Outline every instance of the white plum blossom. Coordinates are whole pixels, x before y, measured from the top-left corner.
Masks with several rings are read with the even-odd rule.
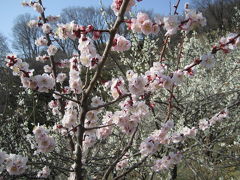
[[[104,139],[108,137],[112,132],[113,119],[113,115],[112,112],[107,111],[105,115],[103,116],[102,121],[102,125],[110,125],[102,128],[97,129],[97,138],[100,139]]]
[[[34,77],[37,84],[38,90],[40,92],[50,92],[48,91],[54,89],[55,85],[55,81],[53,77],[52,76],[45,73],[41,75],[37,75]]]
[[[143,33],[143,34],[148,35],[152,33],[153,31],[153,24],[151,20],[145,20],[141,25],[141,29]]]
[[[129,154],[125,154],[122,158],[116,165],[116,170],[120,170],[126,168],[128,165],[129,158],[128,160],[129,156]]]
[[[29,68],[29,64],[25,62],[24,63],[21,59],[17,58],[17,56],[12,54],[8,54],[10,55],[7,55],[5,60],[6,62],[6,66],[12,69],[13,73],[14,76],[18,76],[26,78],[28,78],[33,75],[33,71],[35,70],[30,70]]]
[[[76,32],[80,32],[78,31],[81,30],[81,26],[78,25],[74,23],[74,21],[71,22],[66,24],[59,24],[57,25],[58,27],[55,34],[58,38],[62,39],[66,39],[69,38],[73,40],[74,40],[78,37],[79,38],[82,36]]]
[[[51,24],[46,23],[45,22],[42,26],[43,33],[48,34],[50,33],[52,29],[50,25]]]
[[[180,70],[173,72],[173,75],[172,80],[175,85],[178,85],[182,83],[183,81],[184,76],[184,72]]]
[[[124,86],[124,81],[122,77],[120,77],[112,80],[111,89],[111,93],[113,98],[116,99],[121,96],[125,94],[126,94],[126,90]]]
[[[111,6],[111,8],[114,12],[116,16],[119,14],[120,9],[123,2],[122,0],[113,0],[113,2]],[[128,5],[126,11],[127,12],[128,12],[132,9],[130,8],[135,5],[135,0],[129,0]]]
[[[96,107],[104,104],[104,102],[100,97],[96,96],[92,98],[91,101],[92,101],[91,104],[92,107]]]
[[[131,110],[131,113],[137,117],[142,118],[149,114],[150,110],[148,105],[145,105],[147,104],[143,101],[137,101],[136,103],[135,101]]]
[[[209,120],[210,126],[214,125],[216,122],[219,122],[223,120],[223,119],[228,117],[228,113],[229,113],[227,109],[225,109],[220,112],[216,114]]]
[[[208,53],[208,54],[203,55],[200,57],[201,63],[200,63],[203,67],[207,68],[211,68],[214,67],[216,61],[214,55],[212,53]]]
[[[157,34],[159,33],[160,29],[159,25],[157,24],[153,24],[152,29],[152,33],[156,35]]]
[[[35,77],[28,77],[20,76],[21,82],[23,87],[25,88],[36,89],[37,87],[37,83],[35,79]]]
[[[139,12],[136,19],[132,18],[130,22],[130,29],[134,32],[140,33],[141,32],[146,35],[153,34],[151,33],[156,34],[158,33],[160,29],[158,24],[152,22],[149,17],[146,13]]]
[[[136,31],[136,33],[140,33],[141,31],[141,25],[138,21],[137,23],[137,19],[133,19],[135,18],[131,19],[130,29],[135,33]]]
[[[50,45],[47,50],[49,56],[53,56],[57,53],[58,49],[56,46],[52,45]]]
[[[53,100],[49,102],[48,105],[50,109],[57,108],[60,106],[60,102],[57,100]]]
[[[142,24],[146,21],[150,19],[149,18],[148,14],[140,12],[138,12],[137,17],[137,22],[141,24]]]
[[[60,16],[54,16],[50,15],[45,18],[49,21],[47,22],[54,22],[59,20],[60,18]]]
[[[80,60],[81,64],[86,67],[90,67],[91,63],[90,58],[91,60],[91,56],[83,53],[82,55],[81,53]]]
[[[50,59],[50,57],[46,55],[42,55],[44,56],[38,56],[36,57],[36,61],[38,61],[44,63],[48,60]]]
[[[168,156],[165,156],[161,158],[163,159],[156,160],[154,167],[153,165],[153,170],[158,172],[163,170],[167,170],[168,169],[175,164],[177,164],[181,161],[182,157],[182,154],[179,152],[176,153],[170,152]]]
[[[128,81],[131,81],[133,77],[137,75],[133,70],[128,70],[126,73],[126,77]]]
[[[31,20],[26,24],[31,28],[38,27],[38,21],[36,20]]]
[[[82,53],[89,55],[95,56],[97,53],[96,49],[93,42],[90,38],[86,37],[86,38],[83,37],[79,39],[79,43],[78,48],[81,52]]]
[[[156,141],[155,140],[153,137],[150,137],[146,139],[140,144],[140,152],[142,156],[147,156],[156,152],[158,148],[159,143]]]
[[[77,114],[76,107],[77,107],[76,104],[71,101],[70,100],[65,108],[65,110],[66,108],[65,113],[63,117],[62,122],[63,127],[70,129],[75,127],[77,124],[78,112]]]
[[[171,99],[176,94],[171,94],[169,101],[169,113],[166,121],[164,117],[160,117],[164,108],[156,115],[154,107],[156,100],[167,102],[166,91],[172,91],[175,86],[179,85],[183,82],[185,75],[193,76],[195,72],[194,68],[199,64],[206,68],[212,68],[216,62],[214,54],[221,49],[226,53],[240,46],[240,38],[238,34],[232,33],[220,39],[219,45],[214,46],[212,52],[203,55],[181,70],[174,70],[170,61],[165,64],[161,61],[154,62],[152,66],[145,72],[128,70],[126,74],[127,83],[119,74],[103,85],[113,99],[105,103],[102,98],[96,95],[103,95],[104,99],[109,99],[108,95],[101,92],[101,82],[109,77],[104,77],[100,74],[103,66],[102,57],[98,54],[93,40],[97,40],[103,33],[108,32],[111,36],[112,30],[97,30],[93,25],[83,26],[71,22],[66,24],[58,24],[55,31],[49,23],[59,20],[59,16],[49,16],[45,18],[43,5],[37,2],[30,1],[29,3],[23,2],[23,6],[31,6],[42,16],[27,23],[30,28],[40,27],[47,36],[38,38],[34,44],[38,46],[48,46],[47,51],[48,55],[38,56],[37,61],[45,62],[49,59],[58,69],[56,78],[51,66],[47,65],[43,67],[45,74],[33,75],[33,70],[29,70],[29,64],[13,55],[7,55],[6,64],[12,71],[14,75],[20,77],[23,87],[32,89],[36,91],[53,94],[48,106],[54,115],[58,115],[61,120],[54,125],[53,129],[65,136],[69,135],[76,148],[71,157],[79,159],[79,146],[80,148],[80,164],[86,165],[88,155],[100,153],[96,151],[87,151],[98,142],[111,142],[115,139],[129,141],[125,135],[137,135],[133,138],[139,138],[150,130],[138,132],[138,128],[147,128],[155,121],[148,117],[153,110],[153,115],[159,116],[161,127],[156,122],[157,130],[152,132],[142,140],[139,147],[139,141],[131,139],[129,143],[134,146],[133,151],[137,145],[142,158],[157,153],[161,146],[167,149],[161,149],[161,158],[154,163],[153,170],[157,171],[166,170],[180,162],[182,155],[175,143],[183,142],[183,146],[190,144],[184,142],[188,138],[194,138],[199,129],[204,131],[212,126],[228,117],[228,110],[224,109],[209,119],[203,119],[199,121],[198,128],[184,126],[174,128],[174,120],[169,120],[174,112],[171,112]],[[206,19],[199,11],[189,9],[187,4],[184,16],[172,15],[166,17],[156,16],[154,23],[146,13],[139,12],[136,18],[121,20],[134,32],[146,35],[157,34],[162,26],[167,31],[165,35],[170,36],[176,34],[179,29],[185,34],[196,27],[206,25]],[[11,175],[22,175],[27,168],[27,158],[20,155],[12,154],[8,155],[0,150],[0,174],[2,165],[6,165],[7,172]],[[54,138],[49,133],[45,126],[38,125],[32,130],[35,136],[37,153],[47,153],[53,151],[56,143]],[[58,51],[58,47],[52,44],[55,38],[63,40],[69,39],[78,42],[78,52],[72,58],[53,62],[53,57]],[[112,42],[111,50],[121,52],[129,50],[132,42],[117,33]],[[117,171],[127,167],[129,162],[129,154],[123,151],[128,150],[128,143],[123,142],[126,146],[115,164]],[[117,17],[124,2],[128,2],[126,13],[135,5],[135,0],[113,0],[111,7]],[[37,173],[37,178],[48,178],[52,171],[46,166]],[[155,52],[148,52],[147,60],[152,56]],[[118,102],[120,103],[112,108],[107,106]],[[69,179],[76,179],[74,172]],[[140,35],[140,41],[144,40],[144,36]],[[69,77],[67,87],[64,82]],[[63,73],[69,68],[69,74]],[[175,121],[181,125],[181,119]],[[56,82],[61,86],[55,88]],[[76,163],[72,167],[76,171]],[[139,41],[135,41],[135,48]],[[90,71],[86,76],[86,69]],[[159,88],[166,88],[159,92]],[[149,126],[142,127],[149,122]],[[113,136],[106,140],[113,132]],[[96,71],[91,69],[96,68],[100,65]],[[170,149],[176,151],[170,153]],[[51,42],[50,39],[47,35],[51,35]],[[183,151],[189,150],[184,147]],[[149,45],[144,43],[144,47]],[[86,82],[84,86],[82,80]],[[144,120],[144,124],[139,124]],[[113,112],[108,111],[110,108]],[[153,57],[158,58],[158,55]]]
[[[185,137],[189,136],[190,137],[195,137],[198,130],[194,127],[191,128],[191,129],[187,127],[184,127],[181,132]]]
[[[43,68],[45,73],[51,73],[52,71],[52,67],[48,65],[45,65]]]
[[[88,68],[92,69],[96,68],[99,63],[100,63],[102,59],[100,55],[96,54],[95,56],[91,56],[90,54],[88,55],[83,53],[82,55],[81,53],[80,60],[81,64],[86,67],[90,67]]]
[[[47,46],[48,42],[46,38],[43,36],[39,38],[35,41],[35,45],[40,46]]]
[[[162,128],[159,130],[154,131],[151,135],[142,142],[140,146],[140,151],[142,155],[143,156],[147,156],[156,152],[158,148],[159,144],[169,144],[170,140],[168,134],[171,128],[172,129],[174,125],[174,124],[172,120],[167,121],[167,122],[162,124]]]
[[[169,90],[173,87],[173,83],[174,83],[172,79],[170,77],[166,76],[162,76],[163,80],[164,80],[163,83],[163,87]]]
[[[44,10],[41,4],[36,2],[34,2],[33,6],[32,6],[34,10],[41,14],[42,12],[43,14]]]
[[[97,125],[97,121],[98,121],[97,113],[99,112],[95,111],[88,111],[86,115],[85,126],[85,127],[89,128],[98,126]]]
[[[206,24],[206,19],[207,18],[203,17],[202,13],[195,11],[197,10],[190,9],[186,8],[188,9],[185,9],[185,16],[173,15],[172,15],[165,17],[157,16],[155,19],[156,23],[160,25],[160,26],[164,25],[164,27],[166,30],[167,31],[165,35],[168,36],[170,36],[176,34],[178,30],[182,30],[186,32],[188,32],[198,26],[205,26]]]
[[[67,77],[68,76],[64,73],[60,73],[57,75],[56,82],[63,83],[64,81]]]
[[[184,135],[180,133],[176,132],[172,134],[171,137],[171,141],[174,143],[178,143],[184,140]]]
[[[142,75],[139,76],[136,74],[130,79],[129,84],[129,90],[131,94],[138,96],[143,95],[145,90],[146,80]]]
[[[199,121],[199,129],[203,130],[203,131],[209,128],[210,126],[209,121],[207,119],[203,119]]]
[[[115,51],[119,51],[123,52],[121,51],[125,51],[129,49],[130,49],[131,45],[131,42],[124,37],[117,34],[116,33],[113,43],[112,50]]]
[[[113,122],[118,126],[119,126],[122,132],[128,135],[131,135],[136,129],[138,125],[139,119],[140,118],[136,118],[125,112],[120,111],[116,111],[113,116]]]
[[[167,31],[165,35],[168,36],[169,36],[173,35],[177,33],[177,30],[179,30],[180,21],[179,16],[175,15],[171,15],[171,16],[164,17],[163,19],[164,25],[164,27]]]
[[[22,157],[24,156],[14,154],[10,154],[6,159],[6,168],[7,172],[11,175],[20,175],[24,173],[27,168],[27,167],[26,163],[27,165],[28,158],[26,157]]]
[[[186,31],[187,32],[188,32],[193,29],[197,26],[202,26],[202,27],[206,25],[206,18],[204,17],[203,16],[201,12],[197,12],[197,11],[193,9],[187,9],[189,8],[185,9],[185,23],[180,26],[182,30]]]
[[[235,33],[231,33],[229,34],[225,37],[222,37],[219,42],[222,50],[226,53],[227,53],[232,50],[236,49],[240,44],[240,36],[237,36],[239,35]],[[229,43],[230,42],[232,43]]]
[[[47,131],[43,126],[39,126],[39,125],[34,128],[33,132],[35,136],[37,144],[37,152],[47,153],[53,151],[53,150],[55,147],[55,141],[53,137],[49,136]]]
[[[74,57],[70,59],[70,63],[69,80],[69,86],[71,90],[72,91],[77,94],[80,94],[82,91],[82,82],[80,77],[81,65],[79,63],[79,59],[76,57]]]
[[[79,40],[79,44],[78,48],[81,52],[80,61],[82,65],[86,67],[90,67],[90,69],[92,69],[96,68],[98,64],[102,61],[102,57],[98,54],[92,40],[89,38],[83,39],[85,38],[80,38]]]

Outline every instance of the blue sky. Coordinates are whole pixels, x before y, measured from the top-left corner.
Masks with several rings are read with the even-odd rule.
[[[1,33],[9,39],[11,39],[12,34],[11,30],[14,23],[15,18],[19,15],[21,14],[28,13],[37,15],[37,13],[31,8],[22,7],[21,4],[22,0],[2,0],[1,4],[0,5],[0,15],[1,19],[0,24],[0,33]],[[46,14],[49,15],[49,14],[54,15],[59,15],[62,9],[67,7],[74,6],[88,7],[92,6],[97,7],[100,5],[99,0],[43,0],[43,3],[46,8]],[[152,10],[156,13],[168,15],[170,11],[170,7],[169,2],[171,1],[171,2],[173,6],[176,0],[142,0],[144,1],[137,3],[137,7],[134,8],[139,9]],[[110,6],[113,0],[102,0],[105,6]],[[189,2],[186,0],[181,0],[180,6],[180,11],[182,10],[185,2]]]

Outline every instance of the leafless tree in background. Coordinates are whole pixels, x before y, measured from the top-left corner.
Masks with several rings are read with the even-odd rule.
[[[10,50],[8,46],[6,37],[4,37],[1,33],[0,36],[0,66],[3,64],[3,60],[6,54],[10,52]]]
[[[207,19],[209,29],[217,29],[219,28],[221,30],[231,30],[235,26],[232,20],[236,12],[234,11],[234,7],[240,7],[240,0],[192,0],[192,2],[196,9],[197,9],[202,12]]]
[[[39,29],[37,28],[32,28],[28,27],[27,23],[34,18],[29,14],[22,14],[24,15],[20,15],[16,18],[15,23],[12,29],[13,36],[14,42],[12,42],[12,46],[14,50],[26,59],[30,59],[36,57],[38,53],[39,55],[40,49],[35,44],[35,40],[42,35]]]

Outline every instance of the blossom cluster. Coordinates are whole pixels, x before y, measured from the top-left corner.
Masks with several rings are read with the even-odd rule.
[[[60,115],[61,114],[60,111],[61,106],[59,100],[53,100],[48,103],[49,108],[52,110],[53,115]]]
[[[6,58],[7,66],[11,68],[13,71],[13,75],[15,75],[20,76],[23,87],[32,89],[37,90],[40,92],[49,92],[49,90],[52,90],[55,86],[55,81],[51,75],[45,74],[33,76],[33,71],[35,70],[30,70],[29,68],[29,64],[25,62],[22,62],[22,60],[18,58],[14,55],[8,55]]]
[[[195,65],[199,64],[204,67],[208,69],[214,67],[214,66],[216,62],[215,53],[216,55],[217,51],[223,51],[224,53],[228,53],[235,49],[239,47],[240,43],[240,35],[235,33],[231,33],[226,36],[227,37],[222,37],[219,42],[219,43],[213,46],[212,51],[207,53],[203,55],[198,59],[197,59],[192,63],[186,66],[184,69],[187,73],[193,75],[194,73],[194,69],[193,69]]]
[[[115,51],[121,51],[119,52],[125,51],[129,49],[130,49],[131,45],[131,42],[124,37],[119,35],[120,34],[116,34],[114,39],[113,41],[112,50]]]
[[[98,139],[104,139],[108,137],[112,132],[113,117],[113,113],[109,111],[108,110],[102,118],[102,125],[106,126],[107,127],[103,127],[97,130],[97,135]]]
[[[47,46],[48,42],[48,41],[45,36],[42,36],[35,41],[35,45],[40,46]]]
[[[78,48],[80,51],[81,52],[80,61],[83,66],[88,67],[91,69],[96,68],[99,63],[100,63],[102,59],[100,55],[97,52],[92,40],[89,38],[83,37],[79,39],[79,44]]]
[[[13,154],[11,154],[7,157],[6,162],[6,169],[10,175],[19,175],[24,173],[27,168],[26,164],[28,160],[28,158],[26,157],[22,157],[24,156]]]
[[[154,131],[151,136],[150,136],[143,141],[140,145],[140,152],[142,155],[143,156],[147,156],[156,152],[158,149],[159,144],[167,144],[169,142],[169,138],[168,134],[170,130],[174,127],[174,125],[173,121],[167,121],[166,123],[162,124],[162,128],[159,130]]]
[[[7,171],[10,175],[20,175],[24,173],[27,168],[27,164],[28,158],[20,155],[12,154],[8,154],[5,152],[0,150],[0,174],[5,167]]]
[[[116,16],[118,15],[123,2],[123,0],[113,0],[113,2],[111,6],[111,7],[114,12]],[[128,12],[132,9],[130,8],[135,5],[135,0],[130,0],[128,3],[128,5],[126,11],[127,12]]]
[[[160,27],[163,27],[167,31],[165,35],[170,36],[176,34],[178,30],[182,30],[188,32],[198,26],[205,26],[206,24],[206,18],[200,13],[193,9],[190,9],[186,8],[185,10],[185,14],[184,16],[176,15],[177,14],[164,17],[160,16],[159,15],[154,18],[155,20],[154,24],[150,19],[149,16],[145,13],[140,12],[137,14],[137,18],[132,18],[131,20],[127,21],[128,26],[133,32],[142,33],[145,35],[153,34],[157,34],[160,30]]]
[[[75,127],[77,124],[78,113],[77,112],[77,104],[71,101],[68,101],[66,106],[65,107],[65,112],[61,122],[62,122],[63,127],[70,129]]]
[[[161,144],[167,144],[169,145],[173,143],[178,143],[185,140],[188,137],[195,137],[197,132],[197,129],[194,127],[191,128],[185,127],[181,130],[178,132],[176,132],[170,133],[170,131],[174,126],[174,125],[173,121],[169,120],[164,124],[162,124],[162,128],[160,130],[156,130],[147,138],[141,143],[140,147],[140,151],[142,155],[143,156],[147,156],[154,153],[158,150],[158,146]]]
[[[73,40],[75,40],[77,38],[85,38],[87,34],[91,33],[92,35],[92,39],[95,40],[99,39],[101,37],[102,31],[95,29],[94,26],[90,25],[86,26],[79,25],[74,23],[74,21],[72,21],[72,22],[64,24],[60,24],[56,25],[58,26],[56,31],[54,35],[60,39],[64,39],[62,40],[69,38]]]
[[[163,155],[162,159],[156,160],[154,165],[152,169],[155,171],[167,170],[168,169],[172,167],[170,166],[172,166],[179,163],[180,162],[182,158],[182,154],[179,152],[175,153],[171,152],[171,153],[168,154],[170,155],[164,156]]]
[[[92,110],[87,112],[85,121],[84,126],[87,130],[86,132],[85,130],[84,137],[83,146],[84,150],[86,150],[91,147],[96,143],[98,137],[100,139],[105,137],[108,135],[103,133],[104,130],[106,131],[106,134],[109,130],[111,134],[111,129],[106,129],[102,129],[102,133],[97,129],[94,128],[97,127],[99,121],[99,117],[98,116],[102,111],[104,109],[100,108],[96,110]],[[93,107],[97,107],[104,104],[104,102],[100,97],[96,96],[91,99],[91,106]],[[106,120],[102,120],[104,124],[105,123],[110,123],[107,119]]]
[[[214,125],[218,122],[220,122],[224,119],[227,118],[229,113],[227,109],[225,109],[220,112],[216,114],[208,120],[209,119],[203,119],[199,121],[199,129],[203,130],[204,131]]]
[[[97,110],[92,110],[87,112],[84,126],[87,130],[84,134],[84,138],[83,145],[84,149],[88,149],[88,148],[93,146],[97,140],[98,139],[104,139],[108,137],[112,132],[113,125],[115,125],[119,127],[122,132],[128,135],[131,135],[136,129],[141,119],[145,117],[149,112],[149,107],[142,101],[133,101],[129,98],[126,98],[125,101],[119,103],[121,110],[120,110],[113,113],[107,110],[101,119],[102,122],[100,127],[96,129],[94,128],[99,126],[98,120],[99,122],[98,114],[102,113],[103,108],[97,108]],[[94,107],[98,107],[104,104],[104,102],[98,97],[93,97],[92,100],[91,106]]]
[[[23,1],[22,4],[22,6],[29,7],[31,7],[36,11],[41,14],[42,13],[44,12],[44,8],[43,7],[39,2],[29,1],[30,2]]]
[[[69,87],[71,91],[77,94],[80,94],[82,91],[82,82],[80,76],[81,71],[81,67],[79,63],[79,59],[78,57],[74,57],[70,59],[70,63],[69,80]]]
[[[128,157],[129,159],[129,154],[127,154],[129,153],[125,154],[122,158],[116,165],[116,170],[121,170],[127,167],[128,165],[129,160]]]
[[[38,145],[37,150],[37,152],[47,153],[53,151],[53,150],[55,147],[55,141],[53,137],[48,135],[48,133],[46,129],[42,126],[36,126],[33,131],[34,135],[35,135],[36,141]]]
[[[158,62],[154,62],[153,65],[154,66],[149,69],[151,70],[146,71],[144,75],[142,74],[139,75],[131,70],[127,71],[126,75],[128,82],[128,88],[126,88],[127,85],[122,77],[111,79],[113,80],[106,82],[105,86],[110,88],[112,97],[116,99],[130,92],[132,98],[137,98],[143,96],[148,93],[154,93],[157,89],[164,88],[169,89],[169,90],[175,85],[179,85],[183,82],[185,74],[188,74],[182,70],[178,70],[174,72],[170,75],[166,75],[164,74],[167,67],[165,64]]]
[[[219,46],[220,50],[221,50],[225,53],[229,53],[230,51],[234,50],[240,46],[240,35],[235,33],[231,33],[229,34],[225,37],[222,37],[219,42]],[[215,48],[218,46],[213,47]]]
[[[143,33],[145,35],[153,34],[157,34],[160,30],[160,26],[156,23],[154,23],[150,20],[149,16],[145,13],[140,12],[137,14],[137,18],[133,18],[128,22],[127,23],[130,29],[134,32],[139,33]]]
[[[124,85],[126,85],[123,83],[125,83],[124,79],[121,77],[117,78],[115,78],[110,81],[109,81],[105,84],[106,88],[110,88],[112,97],[115,99],[116,99],[127,93],[126,89]]]

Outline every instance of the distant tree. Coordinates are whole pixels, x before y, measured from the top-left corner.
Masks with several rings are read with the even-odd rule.
[[[192,0],[193,4],[194,4],[195,8],[202,12],[207,19],[209,29],[217,29],[219,28],[221,30],[231,30],[235,25],[232,20],[235,13],[234,8],[235,7],[240,7],[240,0]]]
[[[6,54],[10,52],[10,50],[7,43],[6,37],[4,37],[1,33],[0,36],[0,65],[2,65],[3,60],[3,56],[4,58]]]
[[[28,59],[29,59],[36,57],[38,53],[39,55],[40,50],[38,46],[35,45],[35,40],[41,36],[41,33],[39,29],[37,28],[32,28],[28,27],[27,23],[32,19],[35,18],[28,14],[23,14],[21,15],[20,15],[16,18],[15,23],[12,30],[13,34],[13,37],[14,41],[12,42],[12,46],[14,50],[23,56],[23,58]]]

